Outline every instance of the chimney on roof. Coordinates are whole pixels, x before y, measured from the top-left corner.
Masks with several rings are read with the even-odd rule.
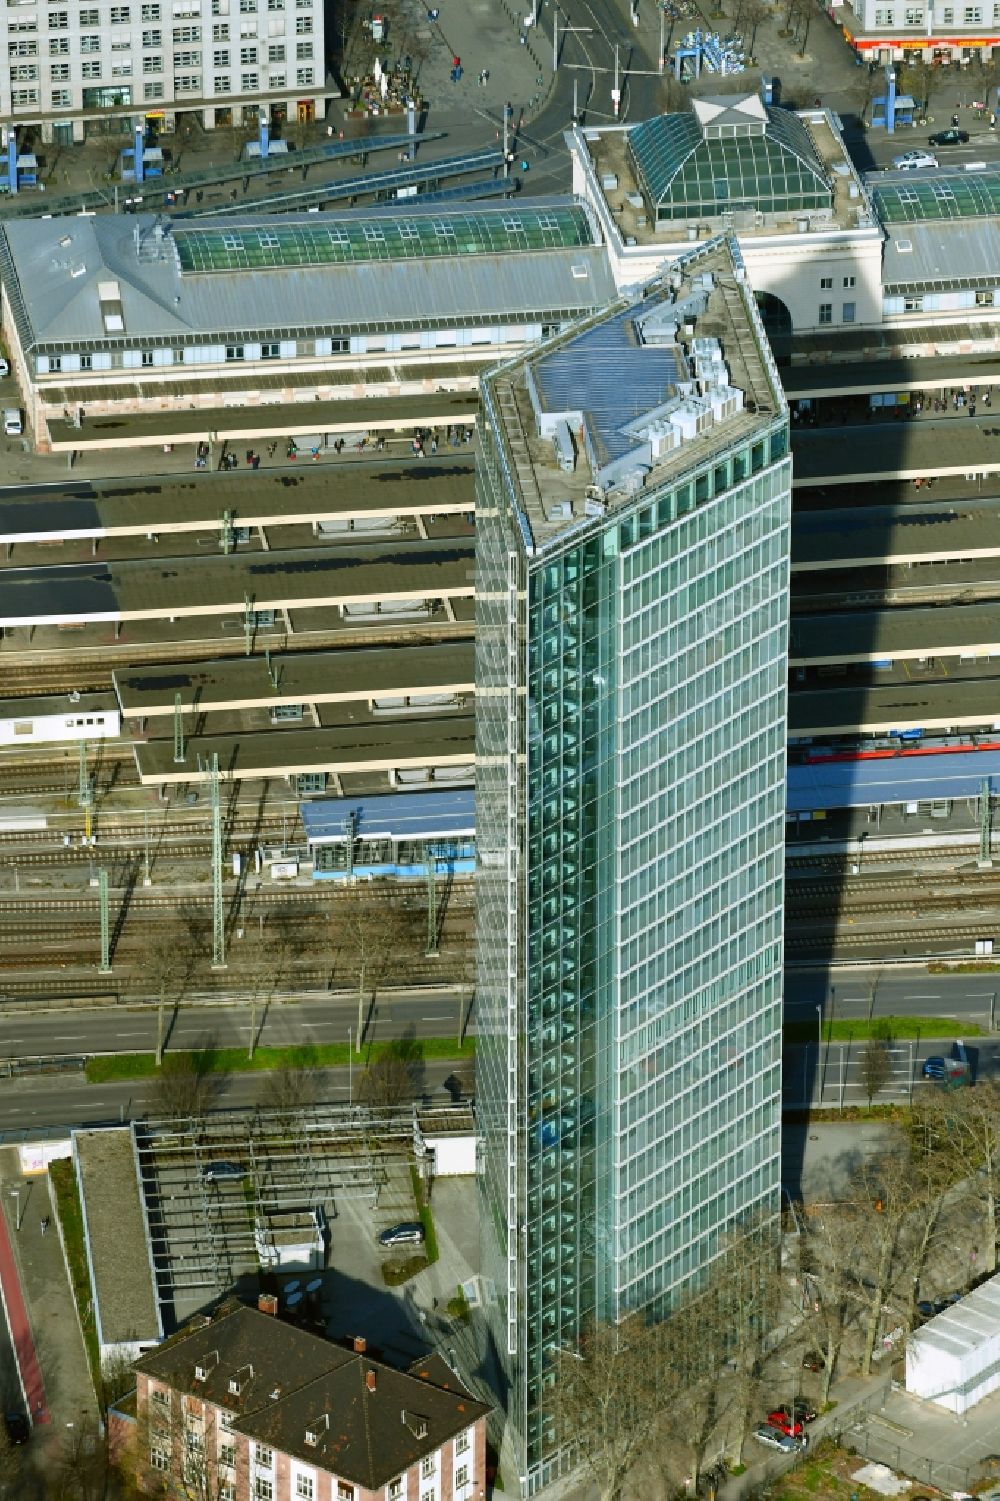
[[[366,1373],[366,1384],[367,1390],[371,1393],[376,1392],[377,1376],[376,1369],[369,1369]]]
[[[258,1310],[275,1318],[278,1313],[278,1299],[276,1295],[261,1293],[258,1297]]]
[[[353,1339],[353,1348],[355,1353],[362,1354],[366,1352],[367,1346],[366,1337],[355,1335]]]

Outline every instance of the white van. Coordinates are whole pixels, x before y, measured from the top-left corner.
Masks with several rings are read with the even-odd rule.
[[[6,408],[3,415],[4,435],[10,437],[22,435],[23,430],[21,413],[19,409],[13,408]]]

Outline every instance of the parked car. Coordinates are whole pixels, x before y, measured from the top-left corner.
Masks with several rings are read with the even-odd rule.
[[[8,360],[0,354],[0,378],[6,378],[10,373],[10,366]]]
[[[246,1170],[238,1164],[228,1161],[214,1161],[207,1164],[202,1171],[202,1177],[205,1182],[241,1182],[246,1176]]]
[[[418,1222],[403,1222],[379,1232],[378,1243],[384,1247],[394,1247],[400,1245],[423,1244],[425,1236],[422,1224]]]
[[[800,1419],[791,1417],[783,1407],[772,1411],[767,1414],[767,1424],[788,1436],[795,1438],[800,1438],[804,1431],[804,1422]]]
[[[752,1430],[752,1435],[760,1444],[785,1453],[797,1452],[802,1446],[801,1441],[787,1435],[780,1430],[768,1424],[759,1424]]]
[[[969,132],[954,127],[949,127],[928,137],[930,146],[940,146],[966,144],[969,140]]]
[[[932,153],[921,150],[912,150],[893,158],[893,167],[898,170],[913,170],[925,168],[937,168],[939,164],[938,160]]]
[[[923,1318],[929,1318],[941,1313],[961,1300],[962,1293],[954,1292],[945,1296],[918,1302],[917,1310]]]
[[[807,1424],[815,1421],[818,1414],[816,1409],[806,1400],[802,1398],[796,1398],[792,1404],[781,1404],[768,1414],[767,1421],[780,1427],[775,1421],[776,1415],[789,1420],[792,1416],[798,1422]]]
[[[5,1413],[4,1422],[8,1441],[13,1446],[26,1444],[30,1436],[30,1423],[22,1411],[10,1411]]]
[[[22,418],[20,410],[16,408],[4,409],[3,418],[4,434],[9,437],[22,435],[23,430]]]
[[[922,1077],[932,1079],[943,1079],[946,1071],[946,1060],[941,1056],[929,1056],[922,1065]]]

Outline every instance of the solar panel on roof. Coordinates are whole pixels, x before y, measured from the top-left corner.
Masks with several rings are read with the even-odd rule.
[[[410,217],[347,220],[338,225],[281,225],[263,229],[253,226],[223,230],[215,228],[175,228],[174,237],[181,273],[191,274],[302,267],[381,260],[420,259],[444,255],[504,254],[518,251],[591,245],[593,236],[583,208],[568,206],[554,210],[523,209],[516,217],[457,212],[445,219]]]

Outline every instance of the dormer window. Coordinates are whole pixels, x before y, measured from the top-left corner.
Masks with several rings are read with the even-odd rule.
[[[322,1437],[329,1429],[329,1414],[324,1413],[312,1421],[307,1428],[305,1434],[305,1443],[312,1448],[318,1445]]]

